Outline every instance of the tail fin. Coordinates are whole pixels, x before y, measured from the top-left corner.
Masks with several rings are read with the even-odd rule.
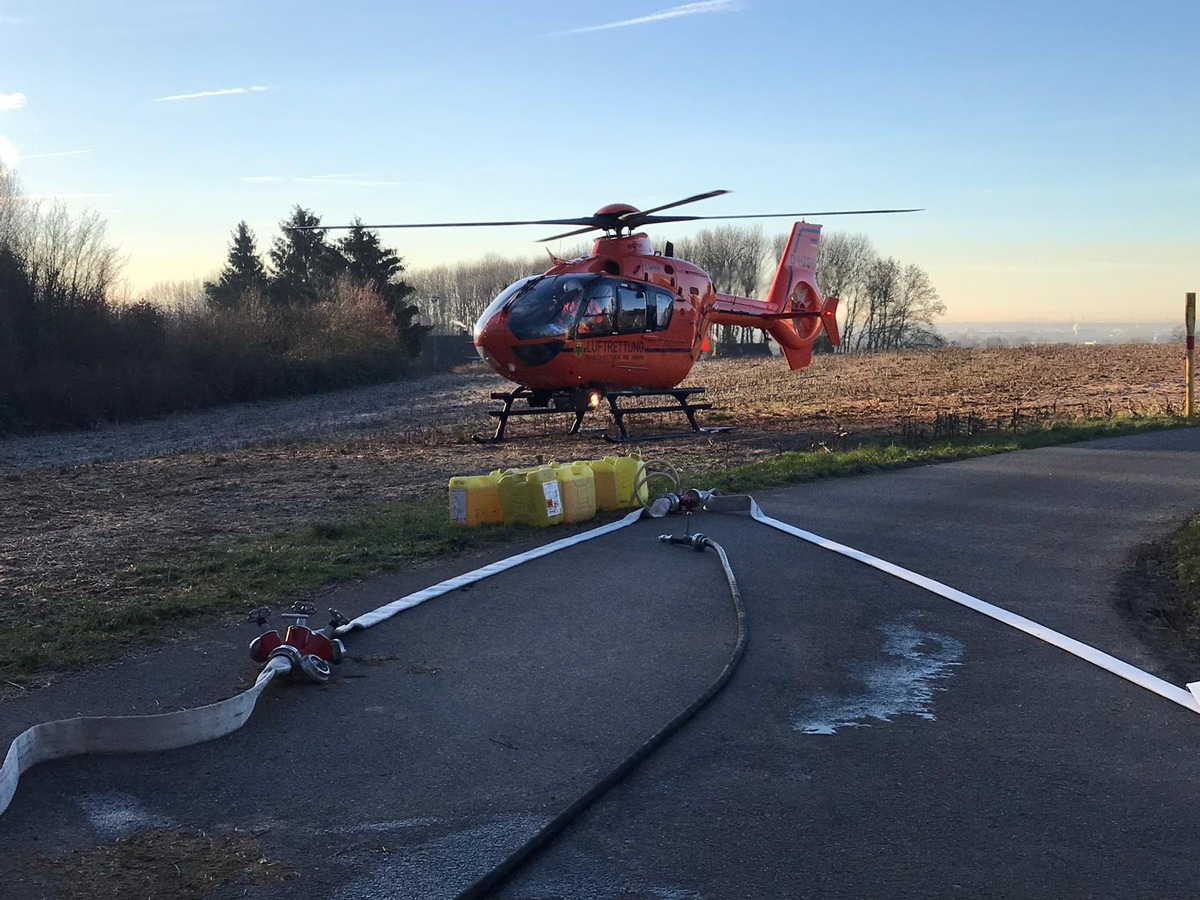
[[[816,270],[821,225],[798,222],[794,225],[767,298],[768,309],[775,315],[794,312],[795,316],[777,319],[767,330],[780,345],[791,369],[803,368],[811,363],[812,345],[823,326],[834,346],[841,344],[836,318],[837,298],[822,298],[816,276]]]

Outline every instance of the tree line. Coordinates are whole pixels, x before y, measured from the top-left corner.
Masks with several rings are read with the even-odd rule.
[[[395,249],[384,247],[379,236],[356,219],[341,238],[331,243],[314,212],[297,205],[288,219],[280,223],[281,234],[275,238],[268,253],[269,269],[258,254],[255,236],[245,221],[239,222],[234,230],[225,266],[216,279],[203,283],[207,302],[216,309],[230,310],[266,304],[277,307],[309,307],[335,299],[347,291],[359,293],[363,298],[378,305],[393,322],[402,347],[410,360],[418,356],[423,338],[431,327],[417,323],[420,308],[406,301],[414,289],[401,278],[405,266]]]
[[[880,255],[866,235],[828,232],[821,238],[817,277],[825,295],[838,296],[843,353],[940,346],[945,343],[934,327],[934,319],[946,311],[929,275],[919,266]],[[505,257],[493,255],[475,261],[415,270],[408,275],[421,315],[441,334],[469,330],[490,301],[506,286],[524,276],[547,269],[544,257]],[[787,234],[766,235],[761,226],[731,225],[702,230],[695,237],[674,241],[674,255],[701,267],[711,278],[717,292],[754,297],[772,278],[786,244]],[[713,330],[719,355],[722,346],[765,341],[765,333],[755,328],[723,327]],[[563,256],[581,256],[586,248],[581,246]],[[822,334],[817,349],[832,349]]]
[[[243,221],[235,228],[227,261],[219,276],[190,290],[196,302],[168,304],[160,301],[189,293],[185,285],[159,286],[135,303],[121,302],[118,280],[124,259],[107,238],[106,223],[93,212],[72,218],[62,204],[47,206],[23,196],[14,173],[0,168],[0,434],[86,427],[226,403],[324,390],[398,377],[410,370],[427,327],[418,323],[400,257],[370,232],[358,226],[333,245],[319,232],[286,230],[297,224],[320,224],[313,213],[297,206],[270,248],[267,265],[257,256],[253,234]]]

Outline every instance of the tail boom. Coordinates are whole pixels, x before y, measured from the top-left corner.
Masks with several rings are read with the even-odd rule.
[[[718,294],[710,317],[713,324],[763,328],[778,342],[792,370],[803,368],[811,363],[813,344],[823,327],[835,347],[841,342],[836,321],[837,298],[822,298],[815,273],[821,226],[798,221],[794,226],[766,300],[762,301],[728,295]]]

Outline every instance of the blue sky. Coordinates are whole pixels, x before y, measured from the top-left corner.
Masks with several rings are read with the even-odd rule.
[[[826,228],[866,233],[881,252],[928,269],[954,319],[1170,320],[1179,317],[1184,291],[1200,289],[1200,77],[1195,52],[1200,6],[1193,2],[927,2],[747,0],[569,2],[565,0],[316,3],[305,0],[170,0],[163,2],[0,0],[0,157],[15,165],[25,191],[99,211],[126,257],[131,286],[210,275],[222,266],[232,228],[245,218],[265,248],[297,202],[334,224],[360,215],[367,223],[579,216],[616,201],[647,207],[718,187],[734,192],[688,210],[707,215],[920,206],[913,215],[823,220]],[[546,231],[536,227],[386,233],[411,268],[498,253],[533,255]],[[651,232],[656,239],[684,236],[699,227],[676,225]],[[768,231],[786,231],[786,221],[766,222]]]

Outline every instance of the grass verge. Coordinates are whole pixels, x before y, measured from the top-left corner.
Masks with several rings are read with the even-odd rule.
[[[281,606],[331,583],[465,553],[530,535],[528,528],[507,525],[464,530],[450,525],[442,497],[372,508],[347,519],[316,522],[303,529],[197,553],[183,559],[144,561],[117,573],[118,586],[113,597],[64,608],[38,620],[0,625],[0,645],[10,649],[7,658],[0,658],[0,680],[19,684],[44,671],[69,669],[116,656],[133,643],[160,636],[166,629],[261,605]],[[686,473],[688,483],[730,492],[748,492],[818,479],[867,473],[1182,426],[1186,421],[1162,416],[1095,421],[1012,434],[989,433],[919,446],[876,444],[842,451],[781,454],[773,459],[733,468]],[[1193,593],[1200,589],[1200,524],[1195,524],[1186,553]]]
[[[1140,417],[1100,420],[1013,433],[985,432],[977,435],[912,445],[881,443],[840,451],[785,452],[775,458],[734,468],[711,470],[694,475],[697,484],[727,492],[750,492],[830,477],[840,477],[1059,445],[1107,437],[1114,437],[1187,426],[1186,420],[1174,417]]]
[[[1178,614],[1178,629],[1185,643],[1195,649],[1200,649],[1200,514],[1185,524],[1172,538],[1169,546],[1167,567],[1172,586],[1172,599]]]
[[[94,599],[42,615],[35,621],[19,621],[0,628],[0,641],[10,652],[0,659],[0,680],[20,684],[41,671],[71,669],[116,656],[133,643],[161,636],[166,629],[212,618],[215,614],[250,609],[260,605],[283,606],[328,584],[459,554],[528,535],[524,527],[494,526],[468,530],[450,525],[443,499],[433,498],[423,501],[383,505],[342,520],[319,521],[301,529],[252,541],[201,551],[182,559],[144,561],[117,572],[114,598]]]

